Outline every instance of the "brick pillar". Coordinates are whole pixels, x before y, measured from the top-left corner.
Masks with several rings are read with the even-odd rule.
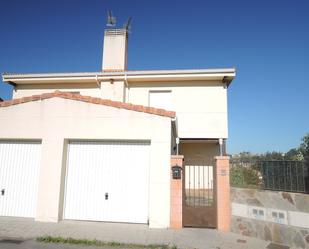
[[[171,182],[171,195],[170,199],[171,203],[170,218],[170,228],[175,229],[179,229],[183,227],[183,218],[182,220],[183,213],[182,215],[183,209],[183,193],[184,172],[184,168],[181,172],[181,179],[173,179],[172,174],[172,167],[176,165],[181,167],[182,169],[183,167],[183,158],[185,158],[181,155],[172,155],[171,158],[171,168],[170,172]]]
[[[230,195],[229,172],[229,157],[227,156],[219,156],[215,157],[215,159],[216,163],[215,167],[216,185],[216,194],[217,200],[216,198],[217,206],[217,229],[221,231],[230,231],[231,213]]]

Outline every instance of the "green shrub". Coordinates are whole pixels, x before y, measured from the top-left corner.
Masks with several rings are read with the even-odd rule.
[[[230,171],[230,182],[231,186],[236,187],[258,187],[260,184],[259,172],[253,168],[251,167],[246,167],[238,165],[237,166],[233,166]]]

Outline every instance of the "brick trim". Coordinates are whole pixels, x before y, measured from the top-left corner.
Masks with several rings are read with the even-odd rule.
[[[182,155],[171,155],[171,159],[174,160],[175,158],[175,160],[179,159],[183,160],[184,158],[184,156]]]
[[[173,111],[167,111],[167,110],[150,107],[139,105],[135,105],[130,103],[126,103],[118,101],[113,101],[108,99],[104,99],[76,94],[66,92],[62,92],[57,90],[57,91],[50,93],[44,93],[40,95],[34,95],[11,100],[7,101],[0,102],[0,108],[6,107],[19,104],[35,101],[43,100],[52,98],[56,97],[89,103],[107,106],[134,111],[147,113],[165,117],[174,118],[177,114]]]
[[[215,156],[215,159],[218,160],[228,160],[231,158],[228,156]]]
[[[214,158],[216,159],[215,173],[216,182],[217,210],[217,229],[225,232],[230,231],[231,219],[231,213],[230,194],[229,171],[229,157],[227,156],[218,156]]]
[[[184,185],[184,173],[182,169],[181,174],[181,179],[173,179],[171,170],[170,172],[170,182],[171,180],[170,187],[170,206],[171,204],[170,211],[170,228],[173,229],[179,229],[183,227],[183,217]],[[171,158],[171,165],[170,167],[172,171],[172,168],[173,166],[177,165],[184,169],[183,162],[184,156],[182,155],[172,155]]]

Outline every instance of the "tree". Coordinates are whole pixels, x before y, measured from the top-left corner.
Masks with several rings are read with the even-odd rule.
[[[302,161],[304,159],[302,154],[299,148],[295,148],[291,149],[285,154],[284,159],[287,160],[298,161]]]
[[[270,152],[269,151],[265,153],[260,155],[258,159],[259,161],[263,161],[280,160],[284,160],[284,155],[283,153],[274,151]]]
[[[299,148],[300,151],[305,161],[309,164],[309,133],[307,134],[302,138],[302,142]]]

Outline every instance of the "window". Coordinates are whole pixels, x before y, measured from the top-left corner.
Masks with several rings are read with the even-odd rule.
[[[149,106],[151,107],[160,108],[168,110],[172,110],[174,109],[172,105],[171,91],[169,90],[163,90],[161,91],[149,91]]]

